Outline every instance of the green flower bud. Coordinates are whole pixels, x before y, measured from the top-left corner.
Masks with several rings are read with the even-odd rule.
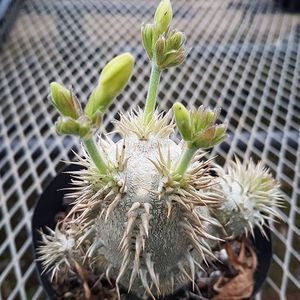
[[[192,120],[193,127],[193,131],[196,132],[202,131],[214,125],[218,118],[220,113],[219,109],[210,110],[212,109],[201,107],[196,111],[192,112],[191,116]]]
[[[85,114],[92,120],[94,124],[98,123],[97,120],[99,120],[99,115],[102,115],[110,104],[112,102],[113,98],[111,98],[109,94],[105,93],[105,91],[101,85],[99,84],[94,90],[90,96],[87,104],[85,108]]]
[[[129,53],[123,53],[110,61],[104,68],[100,76],[99,83],[104,86],[110,89],[110,93],[116,95],[122,91],[132,74],[134,65],[134,57]]]
[[[222,124],[218,125],[215,124],[219,116],[220,110],[216,109],[212,110],[208,108],[200,107],[198,111],[191,112],[191,118],[192,136],[191,140],[188,144],[189,147],[203,148],[204,149],[210,148],[218,144],[223,141],[226,137],[226,125]]]
[[[186,56],[185,50],[183,49],[182,49],[178,51],[175,58],[167,65],[168,68],[178,66],[182,64],[185,60]]]
[[[181,32],[175,30],[174,29],[167,39],[166,44],[167,51],[178,50],[183,45],[184,41],[184,34]]]
[[[206,149],[212,147],[213,145],[213,141],[215,133],[215,128],[213,127],[211,127],[207,129],[196,134],[194,138],[193,139],[193,146],[197,147],[198,148]]]
[[[206,149],[210,148],[215,146],[221,142],[226,138],[226,126],[224,124],[213,126],[197,134],[193,139],[192,146],[199,148]]]
[[[94,122],[96,114],[104,113],[111,104],[114,99],[124,88],[130,78],[133,71],[134,62],[134,58],[130,53],[125,53],[116,57],[109,62],[104,68],[100,76],[98,85],[91,95],[85,109],[85,114]]]
[[[92,128],[91,121],[82,116],[79,120],[75,120],[69,117],[65,117],[63,116],[59,118],[55,124],[56,130],[59,135],[69,134],[70,135],[76,135],[81,137],[82,138],[87,138],[91,136],[92,132]]]
[[[79,123],[75,120],[69,117],[59,117],[55,125],[57,133],[60,135],[66,134],[77,135],[79,130]]]
[[[209,109],[206,109],[204,112],[203,117],[204,123],[208,125],[206,126],[210,126],[214,124],[217,120],[219,116],[220,112],[220,110],[218,109],[214,109],[213,111]]]
[[[168,29],[172,19],[172,7],[170,1],[171,0],[162,0],[159,4],[156,10],[154,18],[156,32],[157,36],[158,36],[166,32],[167,32]]]
[[[52,82],[50,85],[51,97],[52,102],[61,115],[75,119],[76,119],[80,116],[81,112],[81,106],[78,100],[71,90],[67,89],[63,86],[56,82]]]
[[[176,125],[183,139],[183,140],[187,141],[191,140],[191,125],[190,114],[188,110],[180,103],[176,102],[173,106],[173,110],[175,117]]]
[[[185,59],[185,55],[186,56],[184,48],[180,48],[179,50],[174,50],[170,51],[167,53],[165,55],[164,61],[159,65],[160,69],[164,69],[172,67],[177,66],[183,63]]]
[[[156,63],[159,67],[164,61],[165,55],[164,55],[166,43],[165,38],[162,36],[161,35],[155,44],[155,53]]]
[[[143,45],[146,51],[149,58],[150,59],[152,59],[153,55],[153,48],[152,50],[153,44],[153,34],[154,26],[151,24],[146,24],[146,25],[142,27],[142,39]]]
[[[227,136],[226,132],[227,128],[228,127],[224,124],[222,124],[215,126],[216,129],[214,139],[214,143],[217,144],[221,143]]]

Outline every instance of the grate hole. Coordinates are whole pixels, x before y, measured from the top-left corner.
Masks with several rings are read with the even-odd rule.
[[[22,211],[20,207],[13,215],[10,220],[10,225],[11,223],[12,228],[15,228],[20,222],[23,218],[24,216]]]
[[[24,181],[23,180],[22,186],[22,190],[25,192],[31,187],[34,181],[33,182],[33,178],[30,174],[29,177],[28,175]]]
[[[30,245],[25,252],[24,252],[20,258],[20,268],[23,275],[24,275],[30,266],[32,261],[34,260],[31,247]]]
[[[22,147],[15,153],[14,158],[14,160],[17,162],[22,158],[25,156],[25,151],[23,147]]]
[[[263,290],[262,288],[261,298],[264,299],[270,299],[279,300],[279,296],[278,296],[277,292],[275,292],[272,286],[267,282],[264,285]]]
[[[17,279],[13,269],[12,267],[4,279],[1,286],[1,295],[3,299],[8,299],[10,294],[14,289],[17,283]]]
[[[27,280],[25,284],[25,285],[26,292],[28,299],[32,299],[34,294],[35,294],[37,287],[40,285],[35,270],[33,270]]]
[[[7,209],[9,210],[16,205],[19,199],[18,193],[17,191],[13,191],[13,192],[7,199],[6,206],[7,204]]]
[[[4,193],[7,193],[15,183],[15,179],[13,175],[10,175],[3,183],[3,189]]]
[[[15,238],[15,243],[17,250],[21,250],[20,249],[28,238],[28,234],[27,230],[25,226],[23,226],[21,230],[18,233]]]
[[[18,171],[19,177],[23,177],[22,176],[24,173],[29,171],[29,165],[27,161],[26,160],[18,167]]]
[[[47,164],[45,160],[42,160],[37,167],[37,173],[40,177],[42,175],[47,168]]]
[[[42,157],[42,151],[41,147],[37,147],[37,149],[33,152],[31,156],[32,156],[33,161],[36,161],[41,155]]]
[[[2,245],[5,241],[7,237],[6,231],[4,227],[1,227],[0,230],[0,245]]]
[[[55,148],[50,152],[50,158],[51,160],[55,160],[55,158],[59,155],[60,151],[59,147],[57,146],[53,147]]]
[[[32,207],[33,207],[36,202],[36,201],[38,197],[38,192],[35,190],[33,190],[26,200],[26,203],[29,211]]]
[[[282,274],[283,276],[283,271],[281,267],[279,266],[277,262],[273,260],[273,261],[270,267],[269,273],[271,278],[277,286],[280,286],[281,282]]]
[[[287,299],[297,299],[299,295],[299,286],[296,286],[294,282],[295,281],[289,280],[287,285],[287,289],[288,293],[286,294],[288,295]],[[295,280],[294,277],[293,279]]]

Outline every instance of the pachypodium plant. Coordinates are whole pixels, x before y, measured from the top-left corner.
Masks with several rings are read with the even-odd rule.
[[[220,168],[210,159],[206,159],[206,150],[215,146],[226,138],[226,125],[218,121],[220,110],[203,107],[189,111],[183,104],[175,103],[169,113],[157,113],[156,100],[161,71],[184,63],[186,57],[184,33],[171,29],[172,8],[169,0],[162,0],[156,10],[153,23],[142,26],[142,41],[152,66],[148,92],[144,110],[138,108],[127,113],[120,113],[120,119],[115,125],[122,138],[115,142],[105,135],[98,135],[103,115],[117,95],[123,90],[130,78],[134,67],[134,59],[131,54],[125,53],[114,58],[103,68],[98,85],[91,94],[84,109],[72,91],[55,82],[50,85],[51,99],[60,114],[56,127],[57,133],[76,135],[82,139],[84,156],[79,156],[76,163],[84,167],[72,174],[73,191],[66,195],[73,200],[69,214],[53,230],[43,233],[39,254],[45,271],[49,273],[53,280],[62,273],[67,274],[81,267],[92,269],[99,275],[103,274],[115,280],[117,289],[121,286],[141,296],[146,294],[154,299],[159,296],[169,294],[189,282],[194,282],[196,273],[213,255],[212,247],[226,240],[252,234],[256,226],[263,232],[267,220],[280,216],[276,209],[282,202],[279,186],[266,168],[251,161],[246,165],[238,161],[230,163],[227,169]],[[179,145],[170,138],[176,126],[183,140]]]

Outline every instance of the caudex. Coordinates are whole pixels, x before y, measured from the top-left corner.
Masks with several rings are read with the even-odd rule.
[[[83,167],[80,171],[73,172],[73,190],[66,196],[72,199],[72,208],[64,220],[58,223],[55,229],[42,234],[42,243],[39,248],[39,256],[45,271],[49,273],[52,280],[61,274],[66,274],[80,268],[92,268],[97,275],[106,274],[107,278],[114,279],[118,290],[120,286],[140,296],[146,294],[154,299],[162,295],[170,294],[184,285],[195,280],[195,273],[214,255],[212,249],[222,242],[253,234],[254,227],[258,227],[263,233],[266,221],[279,216],[277,208],[282,202],[279,185],[261,163],[256,164],[251,160],[246,164],[239,161],[231,162],[226,169],[217,166],[212,159],[206,159],[206,150],[222,142],[226,137],[226,125],[218,122],[220,109],[211,109],[206,107],[190,110],[180,103],[175,103],[170,111],[159,113],[156,109],[157,92],[161,74],[164,70],[182,64],[186,58],[184,33],[170,28],[172,8],[169,0],[162,0],[156,10],[153,23],[144,25],[141,30],[143,44],[152,66],[147,97],[144,109],[138,108],[126,113],[120,113],[120,120],[115,122],[115,126],[122,138],[116,143],[104,134],[99,135],[102,117],[118,94],[123,90],[130,78],[134,67],[134,57],[127,52],[114,58],[103,68],[98,84],[91,94],[84,109],[73,91],[53,81],[50,86],[52,102],[60,114],[55,126],[58,133],[79,136],[82,140],[84,157],[77,156],[77,163]],[[179,131],[182,141],[178,144],[169,138],[175,129]]]

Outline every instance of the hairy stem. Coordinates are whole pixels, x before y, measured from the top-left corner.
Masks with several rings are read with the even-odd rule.
[[[190,147],[187,147],[184,152],[180,159],[180,160],[175,171],[175,175],[178,175],[183,176],[187,169],[190,163],[190,162],[194,155],[197,150],[198,149],[194,147],[188,148]]]
[[[147,124],[149,123],[153,115],[155,108],[157,96],[158,86],[159,84],[161,71],[154,61],[153,63],[152,61],[152,66],[148,91],[145,108],[144,117],[144,123]]]
[[[91,138],[83,140],[83,142],[88,153],[90,157],[98,169],[101,174],[105,175],[107,172],[107,166],[103,159],[102,158],[93,139],[94,138]]]

